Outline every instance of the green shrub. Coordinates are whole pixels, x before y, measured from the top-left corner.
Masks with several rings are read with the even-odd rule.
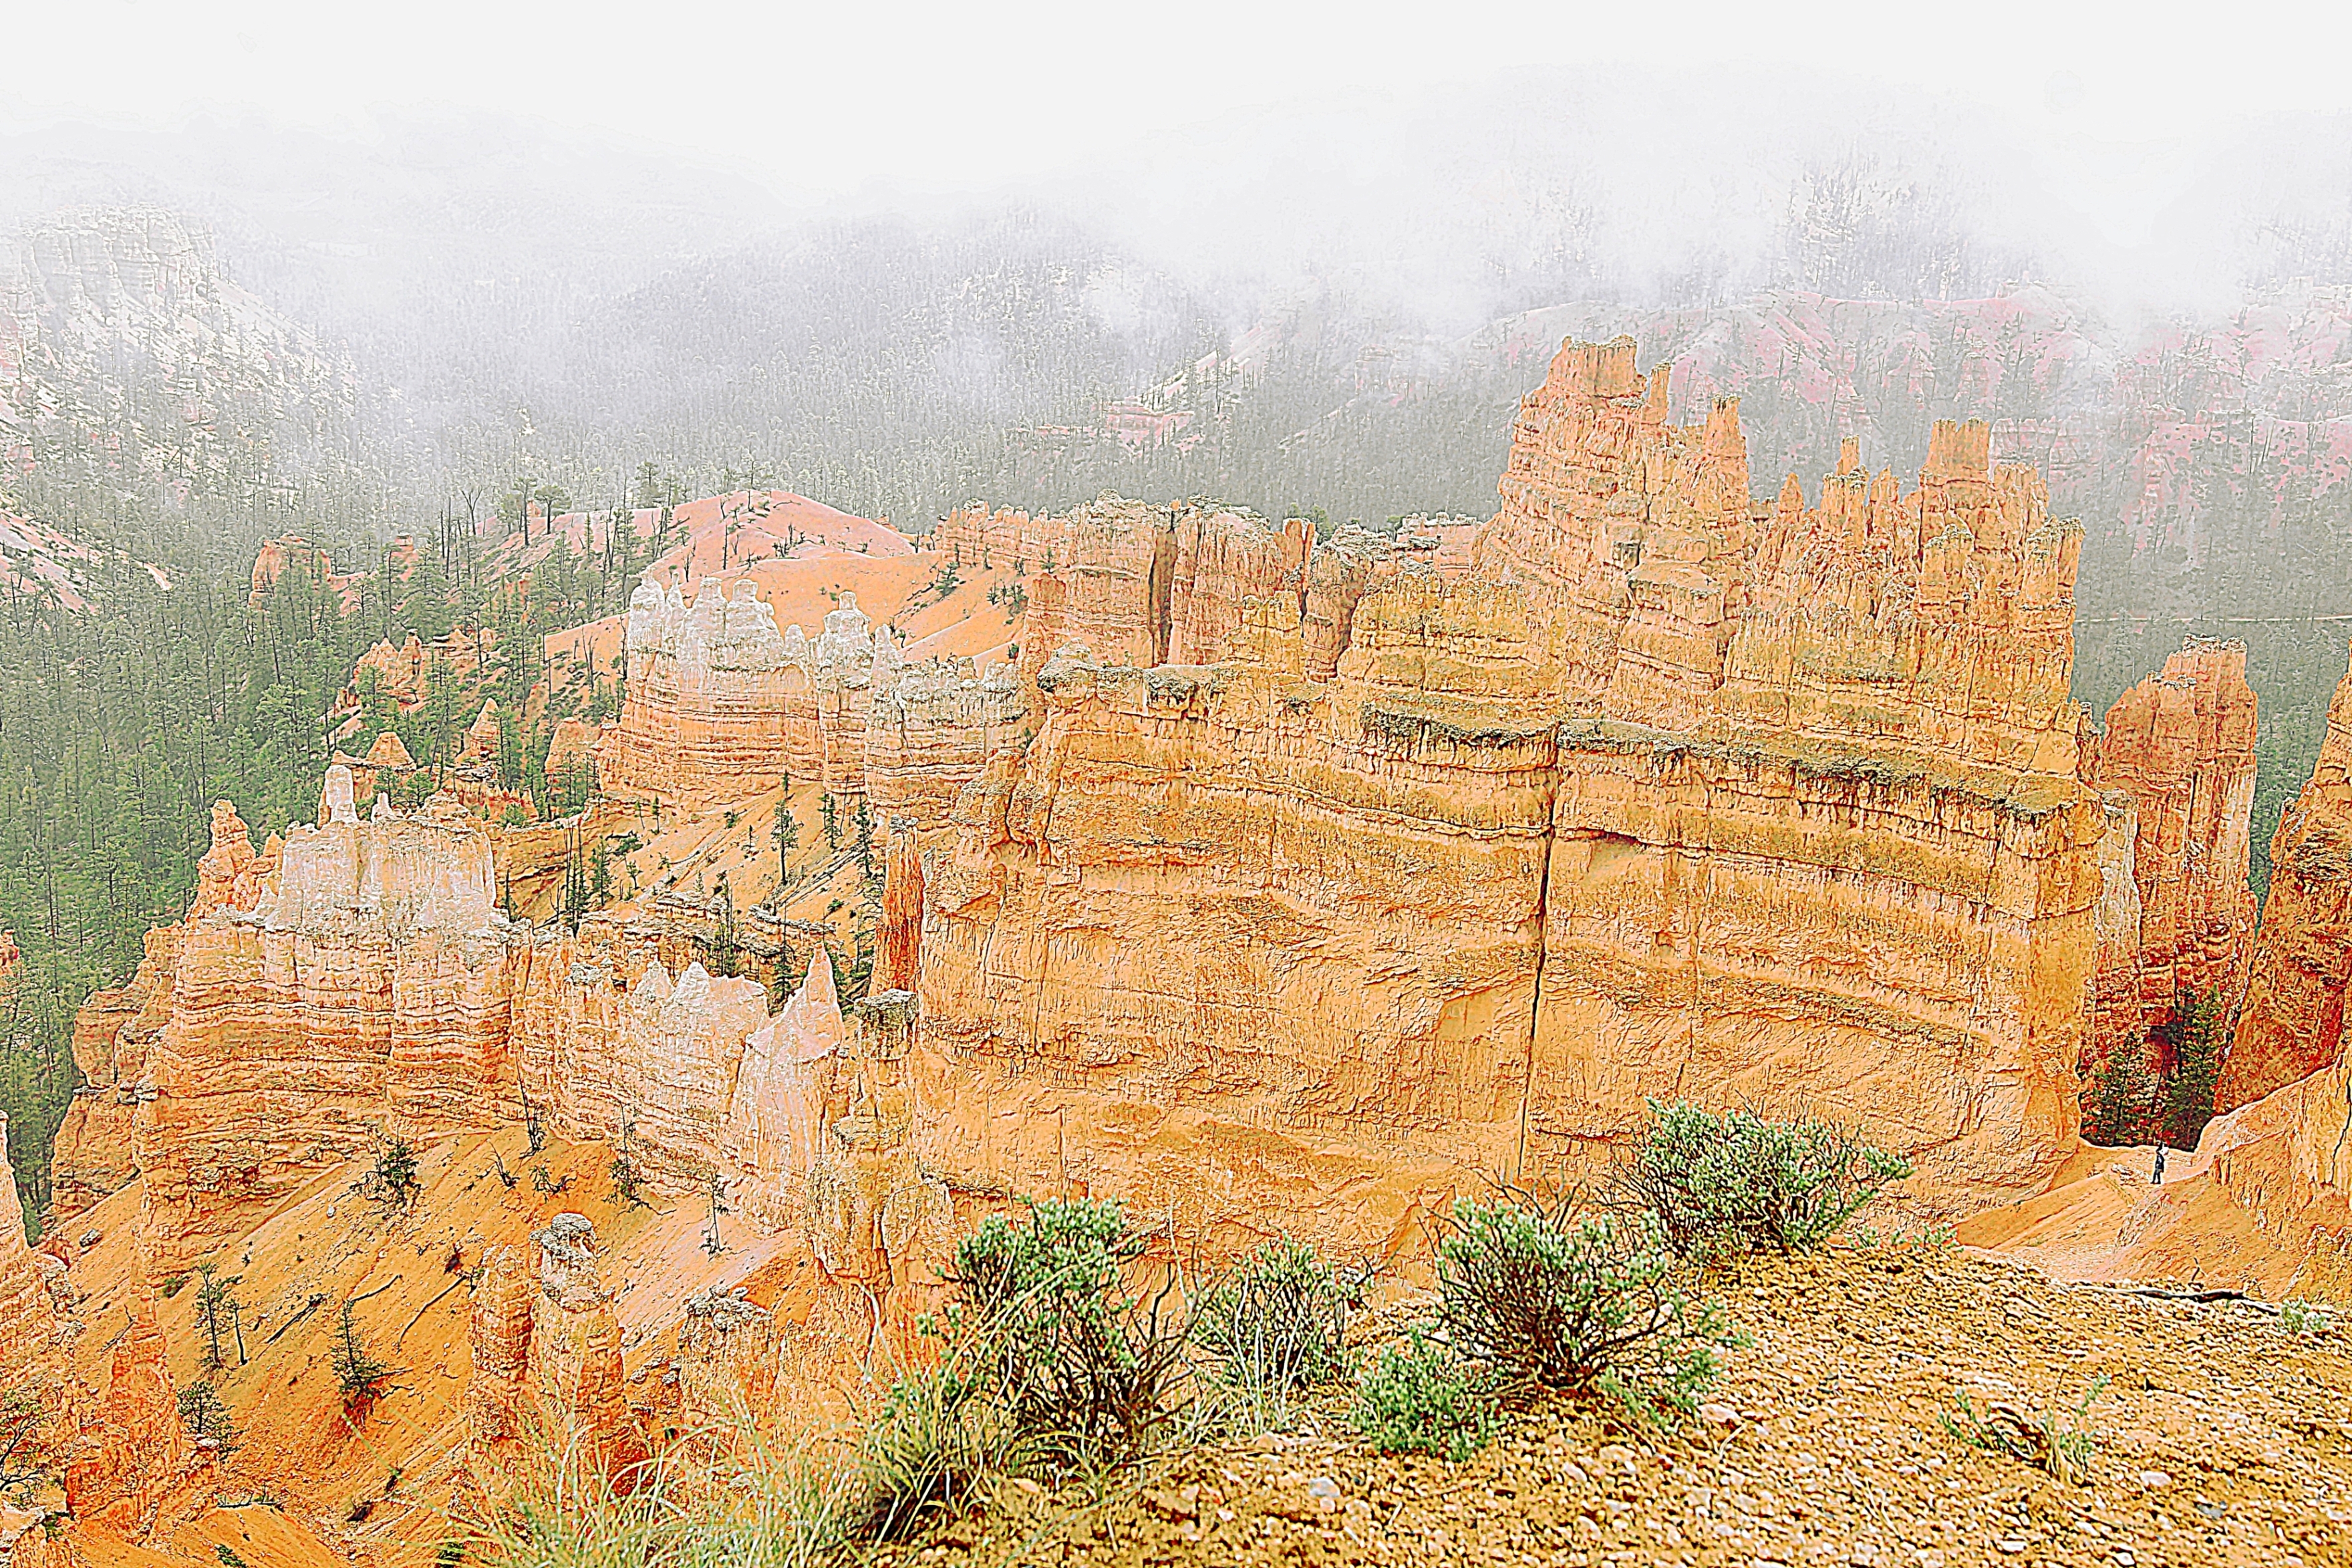
[[[330,1359],[347,1413],[360,1415],[383,1394],[383,1386],[394,1374],[396,1369],[373,1358],[362,1342],[353,1318],[353,1301],[346,1301],[341,1310],[339,1324]]]
[[[1233,1397],[1236,1416],[1254,1431],[1288,1426],[1293,1395],[1341,1377],[1349,1368],[1344,1341],[1347,1312],[1362,1300],[1363,1280],[1352,1271],[1344,1277],[1304,1243],[1285,1239],[1262,1245],[1193,1302],[1191,1328],[1193,1343],[1212,1358],[1206,1369],[1209,1379]]]
[[[1528,1196],[1506,1194],[1491,1204],[1458,1200],[1438,1246],[1439,1314],[1456,1352],[1481,1367],[1505,1390],[1538,1387],[1607,1397],[1648,1423],[1691,1413],[1717,1369],[1716,1346],[1735,1343],[1713,1301],[1691,1307],[1669,1281],[1675,1256],[1653,1218],[1604,1214],[1577,1222],[1566,1199],[1549,1206]]]
[[[643,1174],[625,1153],[616,1153],[612,1160],[608,1173],[614,1197],[631,1207],[646,1207],[646,1183]]]
[[[1168,1396],[1184,1368],[1185,1333],[1160,1312],[1169,1291],[1164,1289],[1148,1303],[1129,1289],[1127,1276],[1147,1247],[1115,1203],[1078,1200],[1036,1202],[1020,1225],[994,1216],[959,1244],[950,1278],[958,1289],[940,1333],[971,1356],[1017,1438],[1055,1448],[1066,1462],[1087,1468],[1113,1466],[1139,1456],[1168,1416]]]
[[[404,1137],[395,1134],[385,1136],[380,1145],[373,1170],[374,1180],[373,1195],[394,1207],[404,1207],[421,1189],[420,1169],[414,1145]]]
[[[2280,1303],[2278,1320],[2283,1330],[2291,1334],[2325,1333],[2332,1327],[2330,1315],[2326,1308],[2298,1298],[2289,1298]]]
[[[1631,1160],[1613,1178],[1622,1207],[1650,1212],[1676,1253],[1699,1257],[1775,1249],[1784,1253],[1819,1247],[1888,1183],[1911,1175],[1909,1162],[1864,1143],[1842,1128],[1817,1120],[1773,1123],[1739,1110],[1717,1114],[1685,1103],[1651,1103],[1651,1123]]]
[[[1495,1401],[1482,1386],[1476,1372],[1445,1347],[1428,1343],[1415,1329],[1406,1348],[1384,1347],[1360,1381],[1352,1418],[1359,1431],[1382,1452],[1424,1451],[1460,1464],[1490,1441],[1496,1423]]]

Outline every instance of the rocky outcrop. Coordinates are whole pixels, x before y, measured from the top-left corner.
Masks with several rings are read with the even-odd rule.
[[[2102,959],[2086,1078],[2119,1051],[2134,1051],[2158,1074],[2172,1067],[2161,1040],[2193,997],[2204,998],[2225,1013],[2236,1005],[2257,914],[2248,883],[2249,824],[2255,781],[2255,696],[2246,680],[2244,643],[2197,638],[2167,660],[2163,671],[2126,691],[2109,711],[2105,730],[2085,750],[2083,775],[2093,788],[2120,793],[2129,804],[2133,838],[2129,860],[2137,892],[2137,940]]]
[[[520,1248],[500,1245],[483,1257],[468,1310],[467,1333],[470,1364],[462,1403],[472,1472],[478,1483],[509,1471],[529,1435],[530,1357],[537,1281]]]
[[[1498,513],[1460,578],[1401,561],[1356,600],[1333,680],[1318,683],[1297,591],[1255,600],[1216,668],[1125,668],[1085,651],[1082,617],[1036,676],[1043,708],[1029,748],[999,753],[956,805],[953,852],[933,873],[921,985],[925,1035],[944,1055],[919,1059],[918,1146],[956,1185],[1108,1188],[1213,1228],[1285,1213],[1359,1239],[1381,1233],[1476,1169],[1529,1176],[1580,1170],[1658,1093],[1813,1110],[1860,1123],[1921,1156],[1927,1198],[1954,1206],[2034,1184],[2069,1148],[2102,816],[2075,778],[2080,713],[2067,699],[2075,529],[2054,520],[2031,471],[1990,465],[1983,425],[1940,427],[1917,489],[1863,471],[1850,449],[1813,508],[1792,482],[1772,507],[1752,503],[1736,407],[1721,402],[1696,427],[1666,422],[1664,371],[1643,377],[1627,342],[1567,346],[1520,413]]]
[[[617,794],[699,803],[720,798],[736,799],[773,787],[786,776],[816,780],[837,797],[864,793],[866,715],[876,692],[895,685],[903,662],[887,629],[876,629],[846,591],[814,638],[796,626],[783,631],[750,579],[737,579],[730,591],[716,576],[705,578],[690,608],[675,583],[665,590],[648,577],[633,595],[624,640],[628,669],[620,722],[600,737],[595,753],[604,788]]]
[[[2272,878],[2235,1033],[2223,1060],[2216,1092],[2217,1112],[2242,1106],[2344,1061],[2344,1016],[2347,984],[2352,984],[2352,674],[2347,674],[2329,704],[2326,730],[2312,778],[2282,818],[2272,841]]]
[[[1213,664],[1224,655],[1225,639],[1240,623],[1243,601],[1287,591],[1297,596],[1313,542],[1311,525],[1295,518],[1277,527],[1246,511],[1187,504],[1154,507],[1107,494],[1062,516],[971,507],[950,514],[927,540],[954,565],[1011,567],[1024,578],[1032,570],[1055,575],[1066,591],[1057,634],[1090,647],[1107,664]]]
[[[185,1473],[191,1450],[166,1363],[166,1343],[149,1300],[131,1311],[130,1320],[113,1350],[108,1385],[101,1397],[83,1402],[76,1452],[65,1469],[64,1488],[68,1511],[79,1519],[135,1536],[152,1525],[167,1494]]]
[[[488,627],[458,627],[430,642],[422,642],[413,631],[397,648],[388,640],[379,642],[360,656],[353,670],[353,685],[341,695],[335,712],[356,715],[361,703],[360,687],[364,684],[394,700],[402,711],[411,711],[428,699],[436,682],[466,689],[477,679],[498,645],[495,634]]]
[[[527,1359],[529,1385],[547,1414],[581,1446],[581,1451],[624,1493],[635,1490],[648,1450],[626,1400],[618,1322],[611,1298],[600,1281],[593,1225],[582,1214],[562,1212],[530,1238],[538,1258]]]
[[[494,1493],[510,1484],[516,1462],[536,1434],[551,1430],[565,1434],[586,1460],[625,1495],[637,1487],[649,1449],[637,1416],[627,1404],[619,1323],[611,1295],[601,1283],[594,1225],[583,1214],[563,1211],[532,1234],[526,1247],[499,1247],[487,1255],[469,1313],[467,1338],[472,1358],[463,1397],[468,1469],[475,1482]]]
[[[340,769],[331,769],[321,826],[299,827],[276,855],[252,857],[234,811],[220,815],[194,902],[170,945],[168,981],[149,981],[164,1016],[146,1052],[133,1120],[136,1166],[143,1175],[144,1224],[157,1277],[185,1270],[318,1171],[367,1151],[391,1131],[411,1135],[496,1124],[510,1108],[517,1071],[507,1051],[509,989],[505,924],[496,912],[489,842],[461,810],[445,806],[358,820]],[[59,1141],[60,1164],[80,1161],[79,1145]]]
[[[779,1012],[746,1037],[728,1110],[724,1138],[732,1170],[741,1177],[741,1208],[756,1221],[781,1228],[799,1221],[807,1177],[816,1163],[829,1107],[839,1110],[833,1092],[837,1060],[847,1040],[847,1027],[837,1000],[830,956],[821,949],[814,953],[803,982]]]
[[[890,689],[877,692],[866,717],[866,788],[873,810],[881,817],[908,816],[928,831],[945,827],[959,792],[981,775],[989,756],[1000,747],[1017,744],[1028,735],[1031,703],[1013,666],[999,664],[979,675],[969,659],[940,659],[910,665]],[[1033,593],[1030,626],[1036,625],[1036,600]]]
[[[71,1051],[81,1080],[53,1145],[49,1223],[53,1229],[126,1184],[137,1171],[133,1130],[138,1106],[154,1094],[149,1060],[168,1017],[183,925],[151,928],[144,938],[144,956],[129,986],[93,991],[76,1014]],[[241,842],[246,830],[237,821],[232,833]],[[215,843],[225,835],[216,819]],[[197,897],[208,895],[201,879]]]
[[[559,787],[579,790],[578,798],[583,798],[597,786],[592,750],[597,732],[580,718],[568,716],[555,724],[544,766],[546,779]]]
[[[874,991],[914,990],[919,977],[924,910],[924,877],[916,821],[910,818],[892,819],[887,852],[885,883],[872,982]]]
[[[289,571],[309,579],[325,595],[334,598],[347,612],[356,607],[356,575],[336,573],[330,552],[297,535],[266,539],[257,551],[251,577],[249,602],[257,606]]]
[[[773,1312],[746,1299],[745,1286],[710,1287],[687,1299],[677,1336],[680,1408],[694,1421],[715,1422],[772,1410],[785,1344],[783,1331]]]

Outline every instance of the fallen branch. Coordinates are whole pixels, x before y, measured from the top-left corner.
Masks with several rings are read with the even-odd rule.
[[[405,1333],[415,1327],[424,1315],[448,1295],[469,1281],[462,1274],[416,1312],[395,1337],[395,1347],[404,1340]]]
[[[2207,1304],[2227,1302],[2239,1303],[2276,1316],[2280,1310],[2279,1304],[2251,1296],[2242,1290],[2222,1289],[2179,1291],[2155,1287],[2130,1286],[2101,1283],[2098,1287],[2141,1298]]]
[[[354,1305],[385,1291],[400,1281],[402,1276],[396,1273],[392,1279],[370,1291],[351,1298],[347,1304]]]
[[[326,1299],[325,1293],[313,1293],[306,1305],[269,1335],[265,1343],[273,1343],[292,1327],[314,1312]]]

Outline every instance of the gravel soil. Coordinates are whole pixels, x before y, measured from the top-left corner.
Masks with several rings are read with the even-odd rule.
[[[2055,1563],[2116,1568],[2232,1563],[2352,1568],[2352,1343],[2341,1325],[2293,1333],[2255,1306],[2149,1299],[2116,1287],[2063,1286],[2013,1263],[1951,1249],[1906,1247],[1747,1261],[1707,1278],[1749,1343],[1731,1352],[1698,1419],[1667,1434],[1630,1427],[1591,1404],[1556,1398],[1514,1415],[1493,1446],[1466,1464],[1370,1451],[1347,1424],[1345,1391],[1335,1390],[1291,1434],[1191,1449],[1097,1489],[1006,1484],[988,1509],[919,1542],[875,1553],[875,1563],[930,1564],[1504,1564],[1922,1568]],[[1967,1439],[1962,1407],[2068,1421],[2099,1379],[2105,1383],[2080,1423],[2095,1440],[2074,1479]],[[1396,1331],[1409,1307],[1383,1312],[1369,1337]]]

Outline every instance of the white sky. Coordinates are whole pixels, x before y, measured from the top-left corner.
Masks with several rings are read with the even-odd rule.
[[[875,188],[957,190],[1103,165],[1152,136],[1269,105],[1395,92],[1529,68],[1622,64],[1651,71],[1825,72],[1982,103],[2049,160],[2052,173],[2096,184],[2158,179],[2166,150],[2243,115],[2352,108],[2352,7],[2239,0],[2201,5],[1876,0],[1867,4],[1622,0],[1604,5],[1437,1],[1311,5],[1265,0],[1096,0],[1084,4],[841,0],[823,5],[459,0],[0,0],[0,47],[9,59],[0,130],[85,116],[167,120],[194,110],[249,114],[319,127],[362,123],[376,107],[498,106],[572,129],[614,132],[733,164],[790,196],[828,199]]]

